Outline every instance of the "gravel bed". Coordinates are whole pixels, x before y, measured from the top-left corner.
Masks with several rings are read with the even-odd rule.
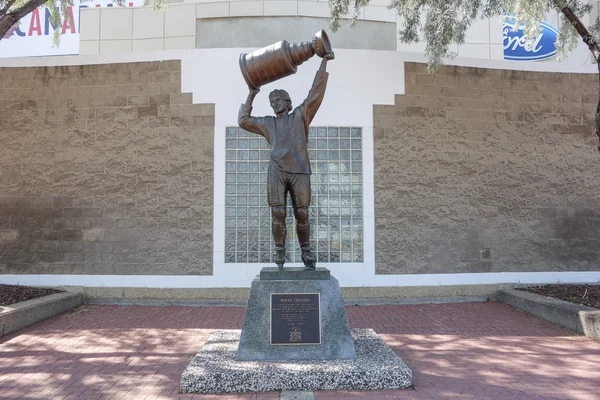
[[[580,284],[554,284],[524,288],[517,288],[520,290],[574,303],[600,309],[600,285]]]
[[[357,356],[356,360],[305,360],[289,362],[265,361],[239,361],[235,359],[240,337],[240,330],[225,330],[215,331],[182,374],[180,388],[182,393],[238,393],[284,391],[345,390],[374,390],[408,388],[412,386],[412,372],[372,329],[351,329]]]
[[[10,285],[0,284],[0,306],[6,306],[24,301],[46,296],[49,295],[63,292],[63,291],[52,289],[31,287],[16,285]]]

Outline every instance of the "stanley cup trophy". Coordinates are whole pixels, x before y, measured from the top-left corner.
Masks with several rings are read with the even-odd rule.
[[[285,262],[286,216],[286,204],[288,192],[290,193],[296,221],[298,239],[302,253],[301,257],[306,269],[315,269],[317,259],[310,244],[309,208],[311,195],[310,180],[311,171],[307,148],[309,126],[319,108],[324,97],[328,76],[326,69],[327,62],[335,58],[327,34],[322,30],[315,34],[311,41],[291,44],[284,40],[248,54],[241,54],[239,61],[242,74],[249,88],[249,94],[245,104],[241,106],[237,122],[242,129],[264,136],[271,148],[267,184],[267,196],[272,218],[272,232],[275,244],[274,261],[281,271]],[[284,90],[276,89],[269,94],[270,104],[276,116],[257,117],[251,116],[252,104],[261,86],[293,74],[297,71],[297,67],[316,54],[323,59],[307,98],[294,109],[289,94]]]

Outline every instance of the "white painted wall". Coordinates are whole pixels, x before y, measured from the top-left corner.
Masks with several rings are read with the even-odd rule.
[[[196,47],[196,20],[201,19],[255,16],[299,16],[328,18],[330,14],[328,1],[280,0],[242,0],[222,1],[188,0],[179,2],[172,2],[162,11],[153,11],[149,8],[120,9],[116,8],[104,9],[91,8],[82,10],[82,14],[80,55],[118,53],[175,49],[192,49]],[[396,16],[394,12],[388,10],[381,0],[374,0],[373,5],[365,7],[359,19],[375,21],[395,22]]]
[[[328,0],[234,0],[226,1],[204,0],[173,0],[165,10],[155,12],[149,9],[83,9],[81,15],[81,31],[80,54],[102,54],[177,49],[191,49],[196,47],[196,19],[239,17],[240,16],[300,16],[329,18],[330,14]],[[461,57],[503,60],[503,48],[502,17],[478,20],[467,33],[464,44],[451,46],[451,50]],[[388,10],[390,0],[373,0],[363,9],[358,18],[363,20],[393,22],[400,28],[399,18],[394,10]],[[578,48],[561,62],[574,65],[590,64],[590,54],[586,46],[581,42]],[[403,52],[424,53],[426,43],[405,44],[397,40],[397,50]],[[558,12],[550,12],[545,20],[558,28]],[[591,15],[598,15],[598,0],[591,0],[595,8]],[[590,23],[590,16],[586,16],[581,20],[585,23]]]
[[[197,6],[193,4],[174,4],[163,10],[154,11],[150,8],[90,8],[82,10],[81,16],[80,55],[123,53],[178,49],[195,49],[196,35]]]
[[[326,264],[344,287],[375,286],[418,286],[497,283],[592,282],[600,282],[600,270],[592,272],[529,272],[452,274],[375,275],[374,234],[373,151],[373,104],[393,104],[395,94],[404,94],[404,61],[424,62],[422,55],[388,51],[338,50],[334,61],[329,63],[330,80],[323,104],[313,123],[314,126],[358,126],[363,128],[364,224],[364,263]],[[182,91],[193,93],[193,103],[215,103],[214,234],[213,276],[113,276],[91,275],[0,275],[0,282],[36,285],[76,285],[81,286],[191,288],[214,287],[247,287],[263,265],[259,264],[224,264],[225,199],[225,127],[237,125],[237,114],[240,104],[246,100],[247,88],[239,70],[238,55],[255,49],[201,49],[195,50],[89,56],[15,59],[0,60],[0,66],[73,65],[182,59]],[[320,60],[315,57],[300,67],[297,74],[264,87],[255,101],[254,115],[273,113],[267,102],[268,92],[276,87],[288,90],[295,104],[299,104],[307,94]],[[580,66],[550,62],[542,63],[522,63],[499,60],[458,58],[448,62],[455,65],[491,68],[558,72],[597,73],[595,65]]]

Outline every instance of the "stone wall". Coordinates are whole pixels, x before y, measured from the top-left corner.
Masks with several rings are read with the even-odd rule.
[[[214,105],[192,104],[192,94],[181,93],[180,61],[54,67],[0,68],[2,117],[0,121],[0,274],[212,274],[212,234]]]
[[[598,96],[598,75],[589,75],[511,71],[445,66],[435,74],[427,74],[423,64],[406,63],[406,94],[396,96],[395,106],[374,106],[375,217],[376,269],[377,274],[468,273],[468,272],[598,270],[600,247],[600,164],[597,138],[593,133],[593,118]],[[491,249],[491,261],[480,257],[483,248]]]

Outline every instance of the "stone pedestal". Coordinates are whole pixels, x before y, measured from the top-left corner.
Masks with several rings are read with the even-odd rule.
[[[356,353],[348,322],[338,281],[324,267],[313,270],[306,270],[302,268],[284,268],[281,272],[276,268],[263,268],[259,276],[252,283],[239,345],[235,359],[241,361],[278,361],[283,362],[297,360],[355,360]],[[316,344],[299,343],[271,344],[272,294],[278,295],[289,294],[290,307],[294,307],[294,301],[299,301],[308,294],[313,294],[313,298],[318,298],[320,330],[320,343]],[[319,328],[313,326],[312,330]]]
[[[181,393],[233,393],[281,391],[348,390],[373,390],[407,388],[412,386],[412,372],[372,329],[349,329],[338,281],[325,268],[309,271],[299,268],[285,268],[281,272],[276,268],[263,268],[259,276],[253,281],[242,331],[215,331],[182,374],[180,386]],[[302,318],[309,314],[314,314],[317,297],[320,315],[317,321],[320,325],[320,344],[297,344],[271,345],[271,317],[287,323],[286,327],[301,327],[300,332],[311,332],[309,343],[314,337],[314,318]],[[280,302],[274,304],[279,313],[271,314],[271,295]],[[294,325],[300,320],[304,325]],[[292,334],[290,340],[299,338]],[[299,304],[295,310],[295,299]]]

